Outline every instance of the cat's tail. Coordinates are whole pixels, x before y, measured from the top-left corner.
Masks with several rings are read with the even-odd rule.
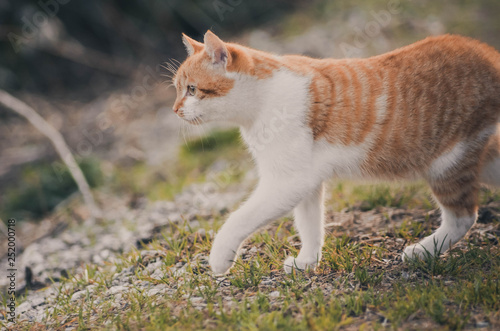
[[[496,133],[491,136],[487,146],[486,151],[484,163],[480,179],[482,183],[489,186],[493,186],[500,187],[500,122],[497,126]]]

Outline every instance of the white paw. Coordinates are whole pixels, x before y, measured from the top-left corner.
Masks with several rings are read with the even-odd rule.
[[[216,275],[222,275],[227,273],[232,266],[236,257],[235,254],[231,254],[230,256],[226,255],[227,256],[217,256],[213,253],[210,254],[209,262],[212,272]]]
[[[211,251],[209,258],[209,263],[212,270],[214,274],[218,275],[222,275],[227,273],[234,263],[237,257],[238,246],[232,245],[228,245],[228,243],[223,241],[216,238]]]
[[[421,244],[417,243],[418,244],[411,245],[406,247],[402,255],[402,259],[405,263],[407,260],[419,258],[420,259],[424,259],[429,255]]]
[[[284,263],[284,269],[285,273],[290,274],[294,269],[299,271],[310,270],[314,270],[318,264],[318,260],[316,259],[306,260],[302,260],[298,257],[296,258],[290,256],[290,257],[286,258],[285,262]]]

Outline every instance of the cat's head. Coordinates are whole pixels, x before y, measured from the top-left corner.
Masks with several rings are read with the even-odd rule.
[[[232,60],[232,56],[229,50],[230,45],[225,43],[209,30],[204,37],[204,43],[198,42],[183,34],[182,39],[187,51],[188,55],[187,59],[181,64],[177,71],[173,80],[177,93],[177,97],[174,104],[173,109],[178,116],[192,124],[197,124],[214,120],[227,120],[228,114],[228,95],[234,87],[235,83],[235,78],[230,75],[228,68]]]

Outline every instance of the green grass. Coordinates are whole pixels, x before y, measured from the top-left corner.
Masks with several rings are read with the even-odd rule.
[[[327,236],[321,265],[316,272],[285,274],[281,271],[285,256],[297,254],[298,248],[295,244],[295,232],[289,219],[283,219],[268,229],[255,234],[244,247],[244,253],[227,276],[215,278],[210,272],[205,258],[209,253],[213,238],[200,235],[197,229],[181,224],[169,228],[145,248],[159,253],[154,257],[142,257],[138,250],[122,255],[120,261],[104,267],[86,266],[84,274],[70,275],[61,283],[61,293],[50,306],[55,308],[36,329],[47,329],[64,324],[76,326],[80,330],[95,328],[110,330],[172,330],[195,329],[234,330],[330,330],[345,327],[372,329],[383,328],[409,328],[413,325],[425,325],[433,329],[461,329],[472,324],[472,315],[491,323],[499,323],[500,289],[498,282],[500,271],[500,257],[498,244],[477,233],[468,240],[467,247],[454,249],[444,257],[413,261],[406,264],[399,262],[400,255],[390,243],[392,239],[388,237],[377,246],[349,236]],[[123,295],[125,306],[118,306],[114,303],[115,297],[104,295],[111,286],[115,273],[130,270],[130,289]],[[409,240],[417,240],[421,234],[420,228],[410,228],[405,220],[394,232]],[[170,291],[157,295],[149,295],[148,290],[139,288],[138,282],[163,285]],[[152,278],[146,266],[160,260],[161,279]],[[76,302],[69,300],[74,292],[85,289],[90,284],[98,286]],[[217,230],[223,220],[215,214],[216,221],[199,225],[207,230]],[[28,330],[35,326],[18,323],[18,329]],[[180,273],[178,267],[182,263],[184,272]],[[194,303],[205,304],[200,308]],[[397,191],[388,194],[397,195]]]
[[[238,130],[214,130],[204,137],[190,141],[181,146],[177,160],[155,167],[142,163],[128,167],[116,168],[113,175],[112,184],[113,190],[118,194],[124,194],[136,196],[145,196],[151,200],[164,200],[171,199],[185,187],[190,184],[210,180],[215,181],[219,188],[223,189],[227,185],[240,180],[245,171],[250,165],[250,160],[240,140]],[[210,173],[210,167],[216,161],[227,162],[227,166],[217,178],[206,178]]]
[[[373,184],[362,184],[358,182],[346,181],[335,181],[329,186],[330,195],[328,203],[335,211],[340,211],[344,209],[350,209],[357,208],[362,211],[371,210],[380,206],[402,208],[422,208],[430,210],[434,207],[429,189],[424,182],[420,181],[415,183],[395,183]]]

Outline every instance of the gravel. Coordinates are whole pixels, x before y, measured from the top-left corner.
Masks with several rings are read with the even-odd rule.
[[[171,201],[144,202],[140,208],[132,209],[123,202],[110,203],[105,210],[104,221],[89,225],[85,224],[70,226],[58,235],[43,238],[26,247],[24,251],[17,256],[17,270],[31,269],[34,281],[44,290],[40,291],[28,290],[26,298],[16,309],[19,320],[27,320],[31,322],[40,322],[44,317],[48,309],[54,309],[50,304],[59,293],[68,293],[71,301],[76,302],[95,292],[98,286],[91,284],[82,290],[75,290],[69,287],[61,286],[60,279],[69,273],[75,275],[86,275],[85,264],[100,266],[116,262],[117,256],[143,246],[140,242],[148,242],[157,235],[159,231],[173,223],[188,221],[191,228],[197,228],[200,224],[195,218],[202,217],[209,221],[215,214],[225,213],[241,200],[249,189],[247,184],[235,184],[222,192],[211,190],[210,183],[191,185]],[[123,297],[131,288],[135,270],[131,267],[117,272],[105,294],[112,297],[117,307],[123,307],[126,303]],[[143,272],[149,273],[151,278],[159,280],[164,276],[160,267],[162,263],[159,256],[165,253],[152,250],[143,250],[139,252],[143,260],[150,259],[149,263]],[[148,295],[166,295],[169,290],[165,285],[141,281],[134,283],[135,287],[147,290]],[[25,273],[18,273],[16,281],[17,289],[26,289]],[[178,275],[185,273],[187,265],[176,265],[172,270]],[[3,273],[0,277],[0,288],[6,288],[8,280]],[[0,265],[7,265],[7,259],[0,260]],[[203,236],[207,235],[204,229],[197,229]],[[194,301],[201,306],[207,305],[201,301]],[[209,231],[208,235],[213,236],[213,232]],[[203,194],[203,199],[198,198]]]

